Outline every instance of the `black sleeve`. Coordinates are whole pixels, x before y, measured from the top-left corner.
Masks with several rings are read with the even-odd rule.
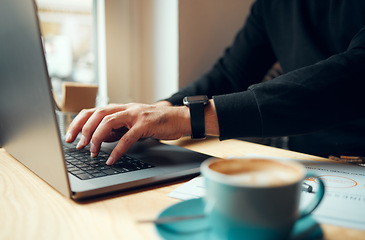
[[[244,91],[252,84],[260,82],[268,70],[276,60],[268,39],[262,17],[262,9],[260,2],[255,2],[253,6],[244,26],[236,36],[234,42],[225,52],[222,58],[217,61],[212,70],[205,74],[199,79],[181,90],[166,100],[170,102],[174,105],[182,105],[182,100],[185,96],[206,95],[210,98],[214,95],[220,95],[228,93]]]
[[[365,79],[364,75],[365,63],[365,26],[353,38],[347,50],[315,64],[290,72],[267,82],[250,86],[247,91],[214,97],[218,118],[221,139],[244,137],[250,136],[263,137],[292,135],[311,132],[365,117],[365,102],[364,93]]]

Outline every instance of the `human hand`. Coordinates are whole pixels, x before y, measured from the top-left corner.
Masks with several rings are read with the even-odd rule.
[[[157,139],[168,140],[177,139],[185,135],[189,135],[191,131],[190,122],[190,116],[188,108],[184,107],[173,107],[166,104],[158,104],[152,105],[133,103],[128,104],[111,104],[104,107],[91,109],[82,110],[71,123],[66,137],[66,142],[73,142],[80,131],[82,135],[77,147],[79,150],[90,143],[90,151],[92,157],[96,157],[99,153],[102,142],[119,141],[117,145],[112,152],[106,164],[111,165],[115,163],[133,144],[141,138],[153,137]]]

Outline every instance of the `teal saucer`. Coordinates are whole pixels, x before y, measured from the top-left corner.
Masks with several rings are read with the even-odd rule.
[[[209,229],[208,222],[205,218],[186,220],[157,225],[155,226],[158,233],[162,239],[171,240],[199,240],[214,239],[214,237]],[[323,239],[323,232],[319,225],[312,216],[308,216],[296,222],[290,238],[294,240],[311,239]],[[185,201],[178,203],[167,208],[158,216],[158,219],[163,217],[196,215],[203,214],[204,204],[202,197]]]

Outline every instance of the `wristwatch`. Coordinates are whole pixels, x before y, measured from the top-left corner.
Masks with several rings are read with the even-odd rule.
[[[205,137],[205,125],[204,112],[204,108],[209,102],[209,101],[208,97],[204,95],[199,95],[201,96],[187,96],[183,99],[183,103],[184,105],[189,107],[190,112],[191,128],[192,133],[191,136],[192,139],[204,139]]]

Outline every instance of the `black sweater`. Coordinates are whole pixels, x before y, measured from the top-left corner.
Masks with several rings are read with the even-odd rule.
[[[253,4],[249,17],[244,26],[237,35],[233,43],[215,65],[212,70],[168,99],[173,105],[181,105],[183,96],[204,94],[214,98],[217,113],[221,140],[232,138],[255,137],[290,136],[289,146],[294,150],[323,156],[334,155],[365,155],[365,96],[363,88],[365,84],[365,1],[361,0],[259,0]],[[286,74],[264,83],[260,83],[267,71],[277,60]]]

